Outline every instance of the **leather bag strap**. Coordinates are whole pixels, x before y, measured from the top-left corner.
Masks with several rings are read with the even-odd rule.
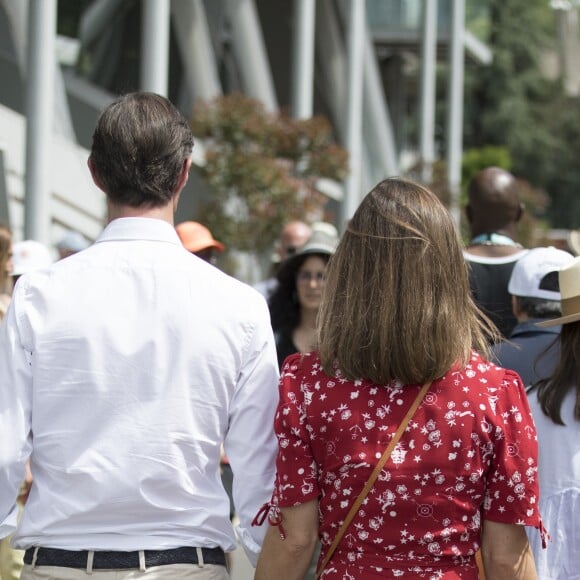
[[[344,534],[365,499],[372,488],[379,474],[388,460],[417,409],[423,400],[432,383],[427,381],[422,387],[399,426],[393,437],[360,493],[351,507],[329,549],[315,576],[315,580],[318,579],[332,557]]]

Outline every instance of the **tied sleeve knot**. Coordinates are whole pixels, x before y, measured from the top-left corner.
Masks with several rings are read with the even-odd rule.
[[[545,528],[542,520],[540,520],[539,525],[535,526],[538,531],[539,531],[542,543],[542,549],[546,549],[547,547],[547,543],[552,539],[551,536],[546,528]]]
[[[278,527],[279,533],[282,540],[286,539],[286,534],[282,525],[282,516],[279,506],[268,503],[264,503],[252,521],[252,526],[261,526],[267,518],[270,525]]]

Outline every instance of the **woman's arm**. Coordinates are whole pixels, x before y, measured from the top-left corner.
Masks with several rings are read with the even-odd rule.
[[[529,545],[524,526],[500,523],[484,519],[481,551],[487,580],[537,580],[536,570],[532,552]]]
[[[318,535],[318,502],[314,500],[294,507],[286,508],[280,508],[285,539],[281,539],[279,529],[273,526],[268,529],[257,565],[254,580],[302,580],[307,572],[314,550]]]

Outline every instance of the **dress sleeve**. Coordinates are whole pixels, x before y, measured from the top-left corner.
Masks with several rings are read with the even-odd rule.
[[[484,420],[483,428],[488,432],[493,445],[491,464],[487,472],[486,494],[483,506],[483,518],[501,523],[534,526],[544,535],[544,531],[539,511],[538,448],[536,431],[523,384],[518,374],[506,369],[503,380],[497,389],[496,396],[490,399],[490,408]]]
[[[319,491],[317,480],[317,467],[312,453],[307,416],[307,395],[304,389],[308,388],[303,379],[309,357],[297,354],[289,357],[285,360],[279,384],[279,401],[274,426],[278,441],[278,451],[276,463],[277,470],[275,488],[272,503],[280,507],[288,507],[308,502],[318,497]]]

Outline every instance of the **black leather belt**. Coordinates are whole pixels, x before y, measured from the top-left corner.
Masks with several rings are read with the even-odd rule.
[[[89,551],[73,551],[50,548],[38,548],[35,566],[52,566],[83,569],[87,567]],[[197,548],[193,547],[181,547],[176,549],[158,550],[144,550],[145,566],[149,567],[176,564],[198,564]],[[140,565],[138,551],[127,552],[115,551],[94,551],[92,569],[138,569]],[[225,554],[221,548],[201,548],[204,564],[226,565]],[[35,548],[28,548],[25,553],[24,560],[25,564],[32,564]]]

